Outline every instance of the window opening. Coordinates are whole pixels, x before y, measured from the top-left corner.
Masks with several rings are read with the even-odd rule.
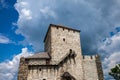
[[[41,68],[39,68],[39,71],[41,71]]]
[[[91,58],[92,60],[92,55]]]
[[[72,53],[72,49],[68,50],[71,52],[69,53]]]
[[[63,38],[63,41],[65,41],[65,38]]]

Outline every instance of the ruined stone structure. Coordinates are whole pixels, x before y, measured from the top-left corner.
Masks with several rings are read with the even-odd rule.
[[[19,70],[18,75],[18,80],[104,80],[103,75],[102,68],[99,56],[98,55],[90,56],[84,55],[83,57],[81,50],[80,35],[80,31],[75,29],[70,28],[58,25],[50,24],[50,25],[44,40],[45,50],[45,52],[40,52],[28,57],[21,57],[20,62]]]

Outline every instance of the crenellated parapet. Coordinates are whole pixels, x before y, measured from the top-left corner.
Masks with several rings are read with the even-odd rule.
[[[83,55],[83,60],[96,60],[96,57],[99,55]]]
[[[83,58],[83,65],[84,79],[87,80],[89,77],[89,80],[93,80],[96,79],[100,80],[104,80],[103,76],[102,67],[100,59],[100,56],[98,55],[84,55]]]

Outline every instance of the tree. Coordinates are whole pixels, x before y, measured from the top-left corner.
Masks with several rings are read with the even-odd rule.
[[[120,80],[120,64],[117,64],[114,68],[113,67],[109,73],[110,76],[111,74],[112,78],[113,76],[115,80]]]

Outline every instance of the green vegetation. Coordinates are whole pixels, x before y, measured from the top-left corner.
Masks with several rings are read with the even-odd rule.
[[[109,73],[109,75],[110,75],[116,80],[120,80],[120,64],[117,64],[114,68],[113,67]]]

